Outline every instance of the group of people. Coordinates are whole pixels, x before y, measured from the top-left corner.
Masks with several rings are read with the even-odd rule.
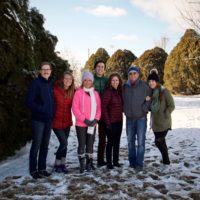
[[[128,144],[128,156],[130,167],[136,170],[143,170],[144,163],[145,143],[145,137],[147,126],[147,113],[151,110],[151,124],[155,137],[155,143],[161,153],[164,166],[170,164],[167,145],[165,139],[167,133],[171,128],[171,112],[175,109],[173,98],[169,91],[160,84],[158,73],[154,70],[150,72],[147,82],[140,79],[140,69],[136,66],[131,66],[128,70],[128,78],[127,82],[123,84],[121,77],[118,73],[112,73],[108,78],[104,75],[106,68],[104,61],[97,61],[94,66],[94,75],[89,71],[84,71],[82,75],[81,84],[80,88],[75,88],[74,79],[73,75],[69,72],[65,72],[59,81],[51,82],[51,75],[52,69],[50,63],[46,62],[42,63],[39,67],[39,74],[37,78],[33,80],[28,90],[26,101],[27,106],[31,109],[32,115],[32,142],[29,159],[29,167],[30,175],[35,179],[51,175],[46,169],[46,161],[50,137],[52,128],[59,141],[59,146],[56,153],[54,171],[60,173],[68,173],[66,166],[66,159],[69,133],[72,124],[72,112],[76,120],[75,125],[78,143],[78,157],[80,165],[80,173],[83,173],[85,170],[89,172],[95,170],[95,166],[93,162],[93,147],[95,139],[96,130],[98,126],[98,139],[97,166],[101,167],[106,165],[109,170],[115,167],[121,167],[119,160],[120,138],[121,138],[123,122],[123,112],[126,117],[126,129]]]

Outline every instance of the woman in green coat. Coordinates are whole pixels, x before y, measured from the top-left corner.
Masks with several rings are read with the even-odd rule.
[[[148,78],[148,83],[153,92],[152,94],[151,101],[152,99],[151,107],[151,111],[152,129],[154,133],[155,137],[155,144],[161,153],[163,162],[163,166],[166,166],[170,164],[170,162],[168,154],[168,150],[165,139],[168,132],[171,128],[172,121],[171,120],[171,114],[175,107],[173,98],[169,91],[165,88],[159,83],[159,78],[157,72],[158,71],[152,70],[149,75]]]

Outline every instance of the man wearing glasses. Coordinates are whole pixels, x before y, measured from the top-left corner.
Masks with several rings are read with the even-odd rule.
[[[136,66],[131,66],[128,70],[128,81],[124,84],[123,89],[123,110],[126,116],[126,128],[128,143],[128,155],[130,166],[130,167],[135,169],[139,171],[143,170],[144,159],[145,145],[145,137],[147,125],[147,113],[149,109],[150,105],[150,101],[145,100],[148,95],[149,97],[151,92],[150,89],[146,83],[140,79],[140,71],[138,67]],[[136,138],[137,140],[137,147],[136,144]]]
[[[52,88],[52,82],[50,78],[51,72],[51,64],[47,62],[43,62],[39,67],[39,74],[37,78],[33,80],[28,91],[26,99],[26,105],[30,108],[32,115],[32,143],[30,151],[29,162],[29,167],[30,175],[35,179],[50,176],[50,174],[46,170],[46,161],[51,131],[51,124],[53,116],[54,110],[54,104]]]

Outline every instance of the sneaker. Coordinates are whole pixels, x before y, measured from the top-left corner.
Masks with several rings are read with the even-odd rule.
[[[139,166],[136,166],[135,169],[136,172],[142,172],[143,171],[143,167]]]
[[[121,164],[118,163],[114,163],[113,166],[116,167],[121,167]]]
[[[64,164],[60,166],[61,170],[61,172],[63,172],[65,174],[69,173],[68,172],[68,170]]]
[[[104,160],[102,161],[98,161],[97,166],[97,167],[101,167],[106,165],[107,164]]]
[[[52,174],[50,173],[45,170],[41,171],[38,172],[40,176],[44,177],[48,177]]]
[[[33,172],[35,173],[31,173],[32,178],[35,179],[39,179],[43,177],[37,172]]]
[[[61,165],[55,165],[54,170],[56,171],[54,172],[61,173],[62,173],[62,169]]]

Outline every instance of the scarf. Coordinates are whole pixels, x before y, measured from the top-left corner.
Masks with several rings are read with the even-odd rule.
[[[84,87],[83,89],[84,91],[89,93],[91,100],[91,109],[90,120],[94,120],[96,113],[96,100],[94,92],[94,88],[93,87],[91,88],[86,88]]]
[[[165,89],[164,86],[160,85],[160,87],[153,90],[152,99],[151,107],[151,111],[154,113],[159,111],[161,102],[160,101],[159,96],[160,92],[161,92]]]
[[[154,90],[152,96],[151,111],[151,112],[155,113],[156,111],[157,113],[160,107],[159,91],[159,88],[155,89]]]

